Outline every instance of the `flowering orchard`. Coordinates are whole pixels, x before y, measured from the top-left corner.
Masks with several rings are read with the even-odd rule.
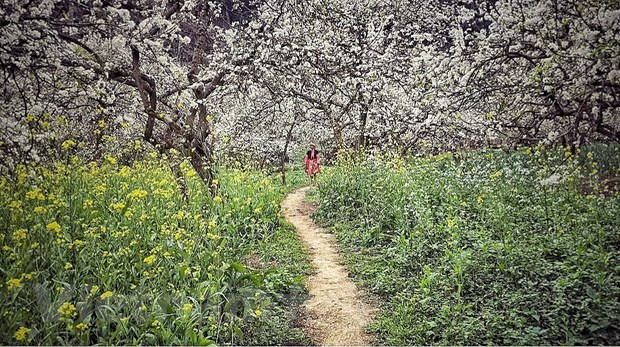
[[[617,240],[617,153],[611,144],[620,142],[620,2],[616,0],[355,0],[0,0],[0,219],[0,325],[0,344],[206,344],[210,343],[309,344],[290,308],[304,296],[303,277],[308,271],[308,258],[288,226],[279,223],[278,206],[284,192],[303,183],[302,170],[287,172],[292,160],[299,164],[309,142],[317,143],[324,164],[341,162],[322,179],[320,218],[346,226],[336,232],[347,240],[354,272],[390,305],[373,326],[381,342],[400,344],[571,344],[618,343]],[[488,150],[491,146],[511,153],[500,155]],[[379,159],[387,155],[399,158],[396,162]],[[356,162],[345,163],[353,150]]]
[[[222,155],[280,162],[313,141],[333,151],[343,148],[396,149],[404,153],[424,153],[489,145],[513,145],[559,144],[577,147],[593,140],[620,140],[617,112],[620,105],[620,49],[617,41],[620,5],[617,1],[546,0],[490,1],[391,1],[367,0],[351,2],[314,0],[296,1],[277,0],[187,1],[142,0],[129,3],[121,1],[17,1],[1,1],[0,52],[3,85],[0,151],[5,158],[1,164],[4,171],[14,169],[19,162],[45,160],[65,140],[73,138],[92,144],[81,151],[89,158],[100,158],[108,138],[128,129],[117,141],[130,141],[141,138],[165,153],[173,148],[187,158],[202,179],[211,187],[213,163]]]

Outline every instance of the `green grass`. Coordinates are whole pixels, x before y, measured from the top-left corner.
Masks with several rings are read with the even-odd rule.
[[[620,197],[617,190],[620,156],[619,145],[598,144],[584,149],[576,156],[563,149],[522,149],[514,152],[488,151],[460,154],[456,159],[450,154],[421,159],[341,159],[338,165],[325,171],[320,180],[318,221],[331,225],[345,251],[349,267],[355,278],[384,302],[372,327],[381,344],[400,345],[467,345],[486,344],[503,345],[620,344],[620,214]]]

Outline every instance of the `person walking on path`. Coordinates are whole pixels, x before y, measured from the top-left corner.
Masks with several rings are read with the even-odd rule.
[[[319,151],[316,150],[316,146],[313,142],[310,146],[310,150],[306,154],[304,160],[305,169],[310,178],[312,183],[314,184],[316,179],[316,174],[320,173],[320,160]]]

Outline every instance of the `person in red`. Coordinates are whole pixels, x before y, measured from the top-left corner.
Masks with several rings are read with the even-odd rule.
[[[316,149],[316,146],[313,142],[310,146],[310,150],[306,154],[304,161],[305,169],[310,178],[313,184],[315,182],[316,174],[320,172],[320,158],[319,153]]]

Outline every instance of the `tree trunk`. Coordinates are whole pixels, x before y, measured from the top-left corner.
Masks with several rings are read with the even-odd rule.
[[[184,201],[188,201],[188,190],[186,180],[185,182],[185,177],[180,167],[179,163],[174,163],[171,161],[169,165],[170,168],[172,172],[175,177],[177,184],[182,194]]]
[[[365,130],[367,122],[368,109],[368,105],[365,103],[363,103],[359,118],[360,124],[360,129],[358,137],[357,145],[358,149],[361,149],[365,147]]]
[[[282,184],[286,186],[286,165],[287,153],[289,144],[292,137],[292,131],[294,127],[295,123],[293,122],[290,126],[288,130],[286,135],[286,139],[284,147],[281,158],[281,170]]]
[[[217,193],[217,185],[213,184],[214,174],[212,168],[212,163],[213,161],[209,153],[204,153],[198,148],[194,147],[191,151],[191,163],[193,168],[195,169],[199,176],[206,185],[208,185],[211,197],[215,197]]]

